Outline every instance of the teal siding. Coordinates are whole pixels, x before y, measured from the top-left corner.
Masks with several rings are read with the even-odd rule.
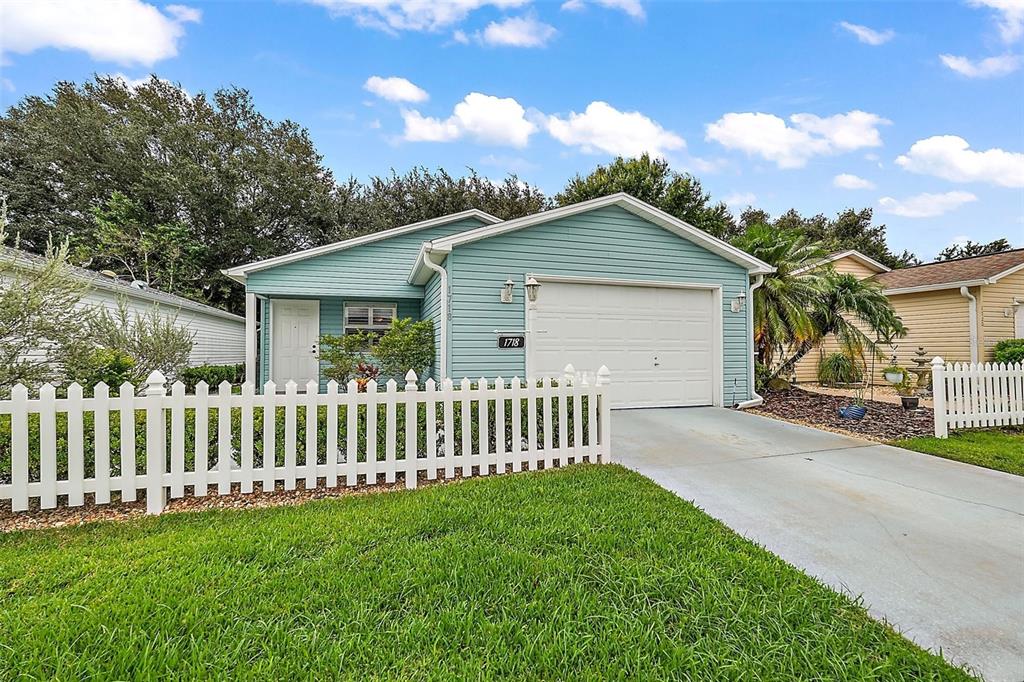
[[[749,398],[748,377],[749,348],[746,311],[731,313],[730,301],[749,287],[746,269],[613,205],[454,248],[448,259],[451,310],[449,375],[454,378],[470,377],[525,376],[525,351],[497,350],[494,330],[521,330],[525,327],[524,274],[530,272],[553,275],[720,284],[723,288],[724,376],[722,391],[724,404]],[[499,303],[501,285],[509,276],[516,284],[513,305]]]
[[[348,298],[374,297],[379,298],[423,298],[423,287],[408,284],[407,278],[423,242],[483,226],[483,222],[473,217],[448,224],[416,231],[363,245],[251,273],[246,280],[247,291],[270,296],[316,297],[329,296]]]
[[[431,375],[435,380],[439,379],[441,343],[441,331],[442,317],[444,310],[444,303],[441,296],[441,277],[436,272],[424,287],[424,296],[421,308],[420,319],[431,319],[434,323],[434,337],[435,349],[434,360]]]

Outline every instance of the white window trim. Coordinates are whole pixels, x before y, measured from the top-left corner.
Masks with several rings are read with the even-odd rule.
[[[384,325],[376,325],[372,324],[373,314],[373,309],[382,309],[386,308],[392,311],[392,321],[398,319],[397,310],[397,303],[347,301],[343,303],[342,316],[342,333],[346,335],[349,328],[358,329],[362,331],[377,331],[382,332],[386,331],[391,327],[391,323]],[[349,324],[348,319],[347,312],[350,307],[365,307],[369,309],[368,320],[368,324],[364,325],[358,324]]]

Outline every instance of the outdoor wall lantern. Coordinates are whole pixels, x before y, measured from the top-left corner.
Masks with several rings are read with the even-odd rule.
[[[540,283],[532,276],[527,279],[525,286],[528,298],[530,302],[536,302],[540,286]]]
[[[743,310],[745,306],[746,302],[746,293],[742,292],[732,301],[731,308],[732,312],[739,312]]]
[[[501,302],[507,304],[513,303],[513,295],[514,283],[509,277],[503,285],[501,293]]]

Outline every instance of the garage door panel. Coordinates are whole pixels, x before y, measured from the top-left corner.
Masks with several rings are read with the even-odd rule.
[[[550,282],[544,284],[540,298],[531,312],[532,337],[530,341],[531,371],[537,375],[558,375],[567,363],[579,369],[594,372],[601,364],[609,366],[615,385],[613,396],[616,406],[707,405],[714,401],[714,296],[712,290]]]

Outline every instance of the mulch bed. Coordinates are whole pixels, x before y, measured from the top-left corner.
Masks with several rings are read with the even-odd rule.
[[[253,509],[301,504],[313,500],[356,496],[405,489],[405,483],[400,479],[394,483],[348,487],[343,485],[334,488],[318,487],[306,491],[302,480],[296,482],[296,490],[285,491],[281,482],[273,491],[261,492],[260,483],[254,484],[254,493],[242,494],[238,484],[233,485],[231,494],[219,496],[211,485],[211,494],[204,497],[187,496],[182,498],[169,499],[163,514],[203,511],[214,509]],[[39,509],[38,499],[33,499],[29,511],[12,513],[8,502],[0,512],[0,533],[16,531],[74,526],[97,521],[120,521],[144,517],[146,513],[145,492],[140,490],[136,502],[121,502],[114,500],[109,504],[97,505],[92,502],[91,495],[86,495],[86,505],[73,507],[61,506],[51,509]],[[417,484],[422,487],[462,478],[428,480],[422,473]]]
[[[927,407],[912,411],[904,410],[899,404],[865,400],[866,416],[860,421],[841,418],[838,413],[840,407],[852,404],[852,399],[844,396],[835,396],[809,392],[798,388],[792,388],[787,390],[766,392],[764,404],[748,411],[770,417],[880,442],[886,442],[906,438],[934,435],[933,411]]]

